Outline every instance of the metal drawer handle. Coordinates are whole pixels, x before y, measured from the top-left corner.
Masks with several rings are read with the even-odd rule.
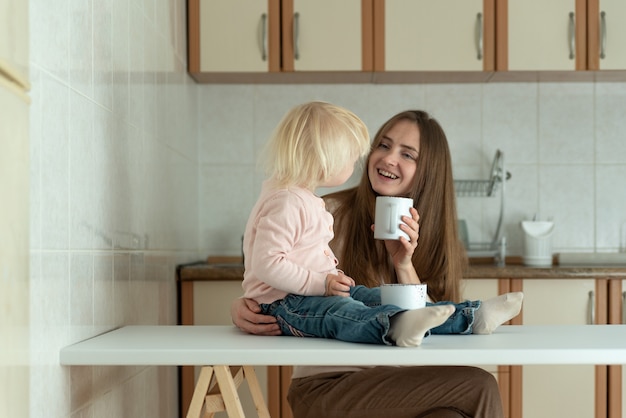
[[[482,60],[483,56],[483,32],[482,13],[478,13],[476,19],[476,26],[477,58],[478,60]]]
[[[606,14],[603,10],[600,14],[601,19],[600,24],[600,59],[605,59],[606,55],[605,53],[606,45],[607,30],[606,23]]]
[[[265,61],[267,60],[267,51],[268,47],[267,42],[267,15],[268,14],[264,13],[261,15],[262,31],[262,60]]]
[[[569,48],[570,50],[569,59],[574,59],[575,57],[575,15],[572,11],[569,14],[569,31],[568,35],[569,39]]]
[[[299,52],[299,14],[297,11],[294,15],[293,37],[294,49],[294,56],[295,60],[298,60],[300,55]]]
[[[588,309],[587,314],[587,324],[590,325],[594,325],[596,322],[596,300],[595,295],[593,290],[589,290],[589,302],[587,305]]]
[[[622,324],[626,324],[626,291],[624,291],[622,295]]]

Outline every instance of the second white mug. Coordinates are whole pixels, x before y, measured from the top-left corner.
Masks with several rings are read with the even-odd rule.
[[[427,298],[427,284],[383,284],[381,287],[381,303],[385,305],[388,304],[397,306],[404,309],[419,309],[425,307]]]

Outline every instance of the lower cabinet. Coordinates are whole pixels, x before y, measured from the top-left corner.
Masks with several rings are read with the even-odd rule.
[[[470,299],[484,299],[493,294],[496,286],[499,294],[511,291],[523,291],[525,296],[521,314],[511,321],[511,325],[585,324],[594,325],[626,323],[626,283],[623,270],[607,268],[573,268],[531,269],[508,265],[500,271],[478,268],[469,277],[463,297]],[[626,377],[621,366],[551,366],[499,366],[497,374],[506,418],[538,418],[560,416],[587,418],[626,418]],[[563,272],[563,277],[558,276],[558,272]],[[478,281],[475,277],[486,278]]]
[[[612,404],[610,404],[611,410],[611,418],[626,417],[626,377],[625,366],[614,366],[610,368],[613,370],[613,375],[615,378],[615,391],[614,389],[615,395]],[[626,324],[626,280],[617,281],[614,281],[620,285],[615,287],[614,294],[614,298],[620,309],[616,309],[620,324]]]
[[[208,281],[193,281],[183,282],[183,285],[188,287],[187,292],[183,291],[183,300],[187,307],[192,307],[189,311],[193,315],[182,323],[186,325],[232,325],[230,310],[232,301],[242,295],[241,280],[210,280]],[[181,397],[181,417],[185,416],[199,372],[199,367],[186,366],[182,368]],[[252,417],[257,416],[256,409],[246,383],[242,383],[241,388],[238,392],[240,397],[245,415]],[[255,371],[267,403],[268,395],[268,366],[255,366]],[[229,415],[225,411],[214,414],[216,418],[225,418]]]
[[[522,312],[509,323],[514,325],[571,324],[625,324],[626,274],[623,270],[589,269],[581,273],[581,269],[554,268],[550,269],[531,269],[520,266],[508,266],[502,269],[475,267],[463,283],[462,294],[464,299],[483,300],[511,291],[523,291],[525,295]],[[550,418],[554,417],[611,418],[626,417],[626,377],[622,366],[514,366],[502,365],[482,367],[494,375],[498,381],[506,418]],[[228,271],[207,273],[202,267],[188,267],[189,274],[180,273],[179,314],[183,325],[231,325],[230,304],[242,294],[240,273]],[[291,378],[292,366],[273,367],[255,366],[272,418],[293,418],[286,398]],[[181,416],[185,416],[197,375],[193,367],[182,367],[181,372]],[[246,416],[257,416],[249,391],[246,388],[240,392]],[[225,413],[215,415],[225,417]]]
[[[485,300],[496,296],[507,291],[506,285],[509,281],[503,281],[491,279],[472,279],[463,281],[461,292],[463,300]],[[492,373],[498,382],[504,410],[508,411],[510,407],[509,393],[510,389],[509,383],[510,379],[510,366],[503,366],[485,365],[480,367]]]
[[[624,366],[608,366],[608,373],[609,390],[608,395],[608,417],[613,418],[619,418],[626,417],[626,374]],[[611,324],[626,324],[626,280],[609,280],[609,318],[608,322]]]
[[[510,415],[514,417],[532,418],[551,417],[574,417],[587,418],[605,416],[602,409],[606,407],[606,366],[521,366],[521,415]],[[603,293],[596,290],[596,280],[591,279],[571,280],[556,279],[552,280],[523,279],[523,291],[525,295],[522,316],[523,324],[533,325],[562,324],[574,324],[607,323],[602,315],[596,315],[595,311],[604,309],[602,303],[597,297]]]

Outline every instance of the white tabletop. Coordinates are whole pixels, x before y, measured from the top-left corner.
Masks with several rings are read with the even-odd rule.
[[[61,365],[333,365],[519,365],[542,364],[626,364],[626,325],[501,326],[493,335],[433,335],[424,339],[420,347],[406,348],[392,346],[348,343],[334,340],[311,338],[254,336],[246,334],[231,326],[127,326],[64,348],[60,352]]]

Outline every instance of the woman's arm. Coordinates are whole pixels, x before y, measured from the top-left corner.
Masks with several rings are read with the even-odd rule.
[[[257,335],[264,335],[268,336],[281,335],[282,333],[275,317],[268,315],[260,314],[260,307],[253,299],[239,298],[233,301],[231,305],[231,317],[234,325],[245,332]]]

